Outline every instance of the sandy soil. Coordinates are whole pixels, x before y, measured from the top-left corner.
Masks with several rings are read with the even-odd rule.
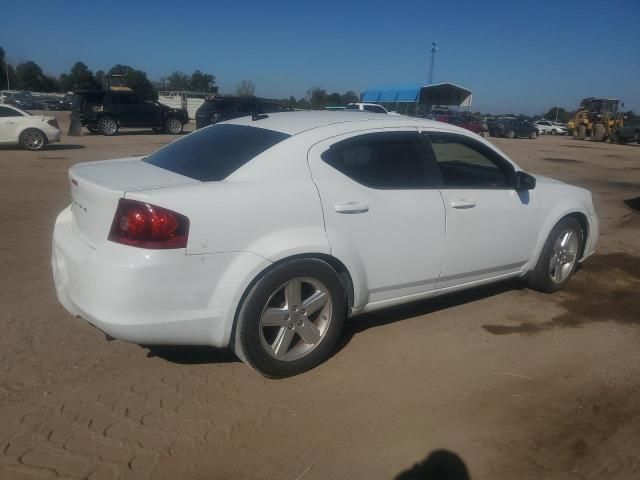
[[[149,153],[173,138],[148,132],[128,132],[115,138],[95,136],[63,137],[63,143],[39,154],[0,148],[0,457],[0,478],[271,479],[392,479],[429,456],[424,470],[449,469],[449,478],[498,479],[640,479],[640,214],[622,202],[640,196],[640,147],[590,143],[559,137],[494,141],[524,168],[592,189],[602,224],[598,252],[573,279],[566,291],[553,295],[540,294],[510,282],[374,314],[349,322],[337,352],[325,363],[306,375],[276,382],[262,378],[225,351],[177,348],[146,348],[117,341],[108,343],[102,333],[68,314],[56,301],[49,264],[52,227],[56,213],[69,203],[66,170],[75,162]]]

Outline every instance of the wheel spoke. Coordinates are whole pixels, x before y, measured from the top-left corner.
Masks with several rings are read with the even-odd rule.
[[[302,325],[297,327],[297,332],[305,343],[312,345],[318,343],[321,337],[320,330],[312,322],[307,320]]]
[[[267,308],[263,314],[261,320],[263,326],[282,326],[286,325],[286,321],[285,317],[288,313],[288,309],[284,308]]]
[[[558,256],[554,253],[550,260],[549,268],[549,272],[551,273],[558,269],[560,264]]]
[[[307,316],[312,314],[319,310],[326,305],[329,299],[329,295],[326,293],[318,290],[309,297],[302,302],[302,306],[305,311]]]
[[[296,279],[291,281],[286,285],[285,290],[285,298],[287,307],[290,311],[295,308],[300,308],[301,302],[301,291],[302,285],[300,279]]]
[[[280,330],[272,346],[274,356],[278,359],[283,359],[288,351],[292,341],[294,334],[293,330],[285,327],[280,329]]]

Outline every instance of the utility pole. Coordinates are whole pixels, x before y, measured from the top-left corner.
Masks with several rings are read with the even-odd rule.
[[[557,123],[558,118],[559,106],[557,106],[556,109],[555,122]]]
[[[436,54],[438,50],[436,42],[432,42],[431,53],[431,60],[430,65],[429,78],[428,82],[429,84],[433,84],[433,78],[435,59]]]

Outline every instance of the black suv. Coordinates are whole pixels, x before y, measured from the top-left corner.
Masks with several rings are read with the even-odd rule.
[[[534,139],[538,136],[538,131],[533,123],[523,119],[513,118],[498,118],[488,123],[489,134],[490,136],[511,138],[520,137],[526,137]]]
[[[231,97],[215,97],[207,100],[199,107],[196,113],[196,127],[199,129],[223,121],[250,115],[255,114],[264,114],[291,111],[291,109],[272,102],[265,101],[257,98]]]
[[[178,134],[182,132],[184,124],[188,122],[187,110],[170,108],[155,101],[145,100],[128,89],[124,90],[90,91],[75,91],[72,103],[71,116],[72,120],[78,120],[91,132],[110,136],[117,134],[119,127],[151,127],[156,131],[162,131],[172,134]]]

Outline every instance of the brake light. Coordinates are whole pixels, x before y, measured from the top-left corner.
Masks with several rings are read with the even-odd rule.
[[[167,249],[186,248],[187,244],[189,225],[189,219],[185,216],[161,207],[142,202],[121,198],[119,202],[115,213],[108,239],[114,242],[137,247],[151,249]]]

